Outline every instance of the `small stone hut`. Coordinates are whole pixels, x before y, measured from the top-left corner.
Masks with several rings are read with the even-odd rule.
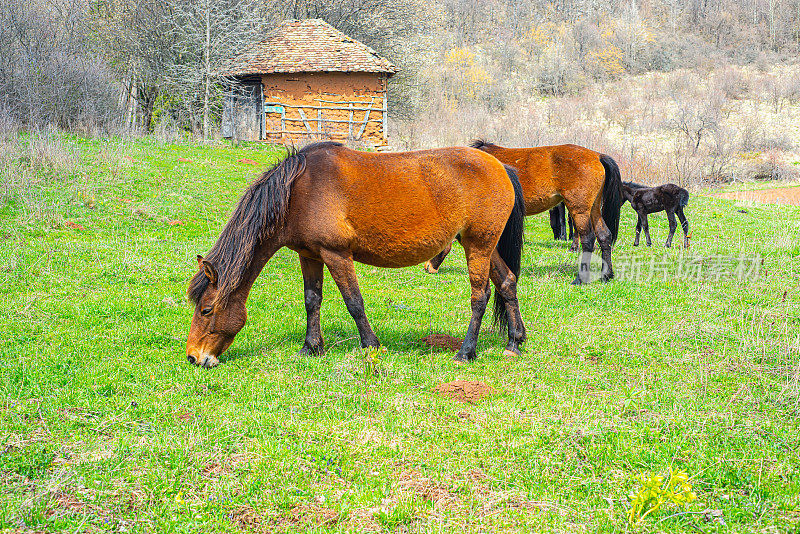
[[[398,68],[364,44],[349,37],[320,19],[286,20],[268,34],[264,40],[254,44],[233,58],[223,75],[235,81],[226,92],[223,109],[222,136],[244,140],[265,140],[275,142],[298,142],[309,139],[358,140],[369,146],[381,147],[387,145],[387,82]]]

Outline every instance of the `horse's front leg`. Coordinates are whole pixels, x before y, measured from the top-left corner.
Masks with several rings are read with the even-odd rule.
[[[358,284],[350,251],[344,252],[322,250],[320,254],[332,277],[336,283],[342,295],[348,311],[353,318],[357,326],[361,340],[361,347],[379,347],[379,342],[368,321],[365,313],[363,299]]]
[[[299,354],[322,354],[324,350],[320,321],[320,310],[323,297],[322,289],[323,285],[323,263],[318,260],[313,260],[300,256],[300,262],[304,284],[304,298],[307,317],[307,330],[304,344]]]

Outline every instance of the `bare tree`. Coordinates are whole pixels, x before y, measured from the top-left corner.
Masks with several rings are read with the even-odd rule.
[[[88,32],[88,3],[84,0],[4,0],[0,9],[0,105],[17,120],[32,125],[51,123],[64,127],[70,127],[84,122],[106,123],[113,114],[115,103],[113,95],[115,83],[102,59],[97,54]]]
[[[172,0],[173,18],[171,22],[178,39],[177,47],[180,59],[168,72],[173,87],[182,95],[191,116],[195,116],[195,105],[200,104],[202,117],[202,135],[205,140],[210,136],[210,119],[212,94],[218,87],[216,83],[225,80],[223,69],[233,56],[251,46],[263,36],[264,20],[260,0]]]

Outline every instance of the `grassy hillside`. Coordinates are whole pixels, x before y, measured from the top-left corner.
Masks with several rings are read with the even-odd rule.
[[[749,206],[693,195],[688,210],[693,247],[665,251],[666,217],[651,217],[652,248],[632,247],[634,214],[626,205],[615,257],[620,276],[638,266],[644,275],[572,288],[575,258],[564,243],[552,241],[546,216],[529,217],[519,292],[529,338],[521,358],[503,358],[501,341],[488,330],[481,335],[477,362],[457,367],[450,353],[427,350],[418,340],[432,333],[465,334],[469,313],[469,289],[463,255],[458,247],[435,277],[418,267],[390,271],[357,265],[369,319],[386,350],[379,358],[359,352],[356,328],[328,275],[321,322],[328,352],[322,357],[298,357],[305,326],[302,283],[296,255],[284,249],[270,261],[250,296],[248,323],[218,368],[203,371],[186,363],[184,343],[192,311],[184,295],[197,255],[210,249],[239,194],[260,168],[280,155],[267,146],[201,148],[141,141],[62,138],[6,141],[0,159],[3,184],[0,224],[0,530],[92,532],[389,531],[723,532],[794,531],[800,521],[798,405],[800,208]],[[632,526],[628,523],[629,495],[643,488],[639,476],[668,475],[670,468],[685,471],[697,499],[685,508],[669,503]],[[494,391],[471,404],[436,394],[435,386],[460,379],[483,382]],[[740,258],[757,260],[755,270],[737,269]]]

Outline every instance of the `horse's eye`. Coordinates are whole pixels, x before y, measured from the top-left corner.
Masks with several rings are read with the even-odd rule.
[[[213,307],[207,307],[201,310],[201,316],[206,316],[211,315],[211,314],[213,311]]]

